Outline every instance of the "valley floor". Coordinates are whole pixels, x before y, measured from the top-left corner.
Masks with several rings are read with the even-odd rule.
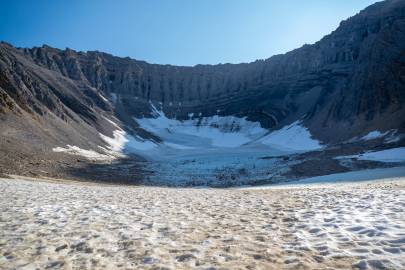
[[[405,178],[398,177],[379,181],[335,184],[320,184],[260,189],[199,189],[119,186],[50,180],[39,180],[26,178],[10,179],[0,179],[0,269],[225,269],[324,269],[328,268],[393,269],[405,269]]]

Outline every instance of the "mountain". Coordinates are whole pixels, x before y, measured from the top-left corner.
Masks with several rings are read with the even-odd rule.
[[[206,156],[204,145],[208,148],[216,147],[215,155],[224,154],[225,172],[213,167],[217,178],[232,176],[230,180],[240,177],[244,169],[227,158],[260,152],[260,160],[276,155],[293,157],[294,162],[277,165],[278,171],[288,168],[282,175],[291,177],[291,168],[295,177],[318,169],[318,174],[339,170],[347,170],[372,165],[361,162],[348,166],[330,157],[348,153],[352,154],[372,149],[378,150],[404,146],[405,117],[405,0],[387,0],[373,5],[345,21],[333,32],[314,44],[304,46],[288,53],[249,63],[236,64],[202,65],[191,67],[152,64],[128,58],[121,58],[97,51],[79,52],[70,49],[62,50],[46,46],[31,48],[16,48],[4,42],[0,44],[0,160],[2,173],[36,174],[63,175],[78,177],[94,171],[90,178],[137,180],[156,173],[162,165],[149,167],[154,155],[176,157],[176,153],[184,149],[181,162],[193,160],[192,155]],[[265,173],[260,174],[260,181],[272,181],[275,176]],[[274,164],[260,164],[260,169],[271,169]],[[326,167],[320,156],[327,154],[329,163]],[[190,177],[199,182],[201,172]],[[306,164],[304,172],[296,173],[302,164]],[[170,169],[166,169],[157,175],[162,178]],[[388,166],[377,162],[372,166]],[[252,174],[248,174],[245,179],[253,179]],[[186,170],[201,171],[192,167]],[[89,157],[82,160],[80,154]]]

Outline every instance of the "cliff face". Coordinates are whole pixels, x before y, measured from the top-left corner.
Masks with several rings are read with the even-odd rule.
[[[0,44],[0,102],[2,112],[13,111],[16,107],[37,117],[49,113],[66,123],[74,122],[94,132],[108,129],[101,115],[114,115],[119,118],[129,131],[135,133],[140,132],[132,116],[150,115],[151,110],[150,101],[161,106],[167,115],[181,119],[188,118],[188,114],[208,116],[217,114],[247,116],[249,120],[258,121],[266,128],[278,128],[297,120],[303,120],[314,136],[325,142],[338,142],[376,130],[405,129],[405,1],[390,0],[375,4],[353,17],[341,23],[338,29],[313,45],[307,45],[283,55],[274,56],[268,59],[242,64],[200,65],[189,67],[151,64],[127,58],[121,58],[100,52],[77,52],[69,49],[61,50],[46,46],[29,49],[17,49],[4,43]]]

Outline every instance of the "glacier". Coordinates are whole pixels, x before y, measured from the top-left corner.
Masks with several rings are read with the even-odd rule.
[[[130,155],[140,156],[147,160],[145,164],[147,170],[153,173],[147,177],[148,183],[164,185],[168,183],[178,185],[216,185],[222,183],[237,185],[247,184],[253,181],[264,181],[287,171],[294,161],[287,162],[282,156],[316,150],[320,150],[324,147],[321,142],[313,138],[308,129],[304,127],[301,121],[297,121],[272,132],[265,128],[258,122],[250,121],[245,117],[215,115],[204,117],[199,113],[190,113],[188,119],[182,120],[167,117],[165,113],[151,104],[152,112],[152,117],[134,118],[139,127],[159,138],[159,141],[151,139],[143,138],[135,134],[129,134],[114,121],[107,119],[116,129],[112,137],[99,133],[99,137],[107,144],[99,147],[98,152],[91,150],[85,150],[76,146],[58,147],[53,150],[83,156],[91,160],[101,160],[110,161]]]

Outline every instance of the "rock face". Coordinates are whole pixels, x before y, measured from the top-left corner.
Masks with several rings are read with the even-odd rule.
[[[342,22],[339,28],[313,45],[307,45],[283,55],[277,55],[265,60],[239,64],[201,65],[190,67],[151,64],[128,58],[121,58],[100,52],[77,52],[70,49],[60,50],[46,46],[29,49],[16,48],[6,43],[0,44],[0,115],[3,128],[2,136],[11,136],[3,130],[14,130],[14,134],[37,137],[39,143],[50,145],[58,141],[91,147],[100,144],[97,133],[109,134],[113,128],[105,118],[117,118],[122,127],[131,133],[146,138],[149,134],[139,128],[133,117],[151,116],[151,103],[161,107],[168,116],[186,120],[191,112],[196,116],[227,115],[246,116],[248,120],[260,122],[264,128],[277,129],[298,120],[302,121],[315,137],[329,144],[341,142],[357,136],[362,136],[373,130],[384,131],[394,129],[404,132],[405,125],[405,0],[388,0],[373,5],[351,18]]]

